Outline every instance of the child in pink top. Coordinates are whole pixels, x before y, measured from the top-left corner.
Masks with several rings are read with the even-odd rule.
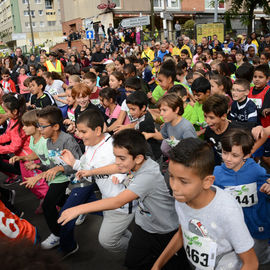
[[[116,103],[117,93],[116,91],[109,87],[108,87],[101,89],[99,93],[100,104],[105,108],[105,113],[108,117],[108,119],[106,121],[107,128],[114,123],[117,119],[121,111],[121,106]],[[129,121],[128,117],[126,117],[124,123],[125,124],[129,123]]]
[[[23,94],[30,93],[29,88],[24,85],[24,81],[29,77],[26,75],[26,71],[24,67],[21,67],[19,73],[19,75],[17,81],[18,86],[20,90],[20,94]]]

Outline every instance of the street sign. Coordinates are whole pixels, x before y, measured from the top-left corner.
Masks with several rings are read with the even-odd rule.
[[[94,30],[89,30],[87,31],[86,32],[86,39],[94,39]]]
[[[127,19],[123,19],[120,24],[121,24],[122,27],[129,28],[139,26],[145,25],[149,25],[150,23],[150,16],[143,16],[141,17],[136,17]]]
[[[89,18],[87,18],[84,20],[85,30],[87,27],[87,30],[89,30],[93,29],[93,20]]]
[[[12,40],[26,40],[26,33],[12,33]]]

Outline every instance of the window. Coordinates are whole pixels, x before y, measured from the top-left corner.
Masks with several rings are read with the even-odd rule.
[[[45,25],[44,21],[40,21],[40,27],[45,27]]]
[[[31,27],[30,26],[29,22],[25,22],[25,27],[27,28]]]
[[[45,0],[45,9],[53,9],[53,0]]]
[[[121,6],[121,0],[112,0],[110,1],[116,4],[116,8],[120,8]]]
[[[56,25],[56,21],[48,21],[48,26],[55,26]]]
[[[24,16],[28,16],[29,14],[28,15],[28,10],[27,10],[25,11],[24,12]]]
[[[43,10],[38,10],[38,13],[41,17],[43,14]]]
[[[174,8],[179,9],[180,8],[179,1],[180,0],[167,0],[167,8],[173,8],[176,9]]]
[[[28,0],[22,0],[23,5],[24,4],[28,4]]]
[[[36,23],[34,22],[32,22],[32,27],[35,28],[36,27]]]
[[[211,0],[205,0],[205,9],[215,9],[215,6],[213,1]],[[225,9],[225,0],[223,1],[219,1],[219,4],[218,8],[221,9]]]
[[[35,11],[33,10],[31,10],[30,13],[32,17],[35,17]],[[25,10],[24,12],[24,16],[28,16],[29,15],[28,10]]]
[[[160,9],[164,9],[164,0],[154,0],[154,8]]]
[[[41,0],[35,0],[35,4],[41,4]]]

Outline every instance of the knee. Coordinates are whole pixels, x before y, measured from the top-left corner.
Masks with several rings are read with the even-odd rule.
[[[111,251],[115,251],[115,250],[117,246],[116,240],[115,242],[109,235],[103,233],[99,233],[99,236],[98,237],[100,245],[107,250]]]

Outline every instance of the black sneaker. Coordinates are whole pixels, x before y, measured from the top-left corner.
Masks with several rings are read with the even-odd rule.
[[[66,259],[66,258],[75,253],[79,250],[79,246],[77,243],[76,246],[72,251],[66,252],[60,249],[59,248],[60,255],[62,260]]]

